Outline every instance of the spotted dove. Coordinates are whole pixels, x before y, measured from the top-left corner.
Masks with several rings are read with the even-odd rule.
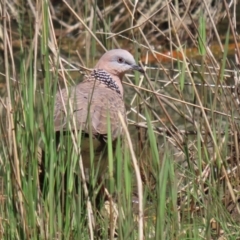
[[[107,150],[106,146],[108,131],[108,123],[111,122],[111,138],[114,146],[118,137],[122,135],[121,123],[119,119],[118,112],[126,119],[126,112],[123,97],[123,90],[122,81],[124,73],[135,70],[143,73],[143,69],[137,65],[133,57],[128,51],[121,49],[114,49],[104,53],[90,74],[84,78],[83,82],[67,90],[63,89],[57,93],[55,102],[54,117],[55,132],[65,132],[77,129],[82,131],[83,139],[81,146],[81,151],[84,168],[90,169],[89,136],[92,136],[94,144],[94,163],[101,161],[99,172],[106,168],[107,164],[106,160]],[[76,128],[74,129],[73,124],[69,127],[69,121],[73,123],[72,118],[75,118]]]

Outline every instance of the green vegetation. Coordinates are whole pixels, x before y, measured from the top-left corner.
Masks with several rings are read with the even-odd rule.
[[[224,34],[224,45],[220,40],[220,34],[211,13],[210,5],[202,6],[203,10],[199,11],[199,21],[191,24],[198,37],[192,36],[189,24],[190,6],[185,6],[185,18],[181,23],[182,12],[170,1],[149,1],[145,8],[141,8],[142,1],[136,6],[126,1],[109,4],[109,2],[81,1],[24,1],[19,5],[13,1],[3,0],[0,4],[2,11],[1,28],[2,32],[0,49],[3,54],[1,70],[2,91],[0,109],[0,239],[144,239],[186,239],[240,239],[240,192],[239,121],[240,117],[238,84],[239,74],[238,68],[229,55],[228,50],[232,40],[236,51],[236,58],[240,58],[233,7],[223,6],[224,12],[227,8],[225,20],[228,27]],[[79,146],[81,135],[76,132],[60,137],[60,147],[56,150],[56,138],[53,126],[54,97],[59,87],[66,87],[74,84],[83,78],[77,71],[80,65],[90,67],[106,49],[121,48],[129,50],[146,65],[146,73],[144,77],[138,74],[125,78],[125,98],[128,108],[128,128],[124,126],[125,138],[119,139],[115,155],[110,150],[109,167],[105,177],[105,192],[110,200],[106,201],[97,194],[100,189],[96,177],[96,169],[92,169],[89,178],[89,184],[82,180],[84,176],[81,170],[81,156]],[[153,20],[161,10],[167,12],[169,30],[164,32]],[[161,57],[158,47],[161,43],[158,36],[167,41],[172,54]],[[210,24],[218,50],[208,48],[208,33]],[[41,175],[40,162],[44,158],[45,173]],[[199,54],[198,58],[190,58],[195,48]],[[186,31],[184,37],[180,35],[179,29]],[[75,62],[75,72],[67,71],[72,67]],[[90,151],[93,156],[92,146]]]

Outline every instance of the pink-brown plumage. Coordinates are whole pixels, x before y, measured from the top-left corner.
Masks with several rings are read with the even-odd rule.
[[[122,129],[118,114],[119,112],[126,120],[126,112],[123,97],[123,92],[122,79],[125,73],[132,70],[136,70],[142,72],[142,68],[137,65],[132,55],[125,50],[119,49],[115,49],[107,52],[102,56],[89,76],[86,76],[82,82],[74,87],[72,87],[67,91],[64,89],[57,93],[55,101],[54,120],[55,131],[63,131],[80,130],[84,133],[93,136],[96,163],[101,157],[101,168],[106,168],[106,157],[107,155],[106,142],[108,130],[108,118],[111,125],[111,136],[113,143],[113,148],[118,137],[122,135]],[[89,148],[89,139],[84,139],[84,140],[81,146],[81,152],[85,169],[90,167]],[[73,119],[75,119],[76,125],[76,130],[73,126]]]

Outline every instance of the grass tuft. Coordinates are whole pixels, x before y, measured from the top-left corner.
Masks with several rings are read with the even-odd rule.
[[[190,1],[195,4],[186,5],[177,1],[137,1],[133,4],[125,1],[116,3],[79,1],[27,1],[22,4],[6,0],[0,3],[3,17],[0,26],[0,49],[2,53],[0,71],[0,85],[1,89],[0,108],[0,239],[177,239],[238,239],[240,234],[240,217],[239,199],[240,184],[239,137],[239,48],[237,28],[239,6],[234,2],[227,6],[226,1]],[[98,182],[99,166],[94,167],[94,142],[89,142],[92,167],[88,177],[83,170],[81,151],[82,134],[77,131],[66,134],[61,132],[59,138],[55,134],[53,124],[53,113],[56,92],[63,87],[68,88],[82,80],[85,66],[91,68],[104,51],[113,48],[125,48],[144,64],[145,75],[128,75],[124,80],[125,100],[127,107],[128,128],[120,116],[125,137],[117,140],[116,150],[112,152],[110,135],[111,125],[108,121],[108,143],[109,162],[102,180],[107,187],[99,198],[103,186]],[[66,112],[69,116],[69,128],[76,129],[76,119],[71,119],[72,104],[70,100]],[[225,29],[221,30],[217,22],[224,15]]]

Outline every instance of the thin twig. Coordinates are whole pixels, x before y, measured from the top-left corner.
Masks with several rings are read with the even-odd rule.
[[[139,240],[143,240],[144,239],[143,230],[143,221],[144,217],[143,206],[143,189],[141,176],[140,171],[135,154],[133,148],[132,142],[126,125],[123,116],[120,114],[122,113],[118,113],[119,118],[121,122],[123,129],[125,133],[126,139],[127,139],[131,155],[137,180],[138,197],[139,201],[139,214],[138,212],[139,218],[138,226],[139,234]]]

